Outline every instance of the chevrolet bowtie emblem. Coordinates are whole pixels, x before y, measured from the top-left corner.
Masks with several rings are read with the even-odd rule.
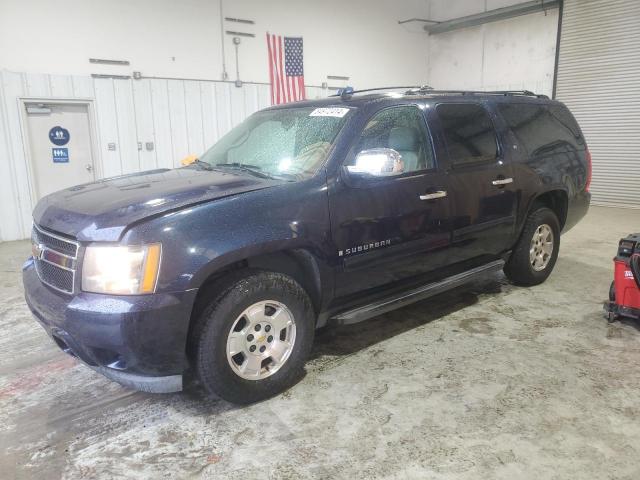
[[[43,253],[45,248],[43,244],[34,244],[36,243],[32,244],[32,254],[35,259],[41,259]]]

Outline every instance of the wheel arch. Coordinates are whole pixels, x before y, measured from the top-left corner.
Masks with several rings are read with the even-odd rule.
[[[532,199],[527,210],[525,220],[528,215],[540,207],[545,207],[551,209],[557,216],[560,226],[560,230],[562,231],[566,223],[568,211],[569,197],[567,191],[563,189],[553,189],[541,193],[534,197]]]
[[[189,339],[192,335],[192,331],[195,321],[210,302],[233,282],[241,277],[245,271],[248,275],[252,271],[270,271],[284,274],[289,276],[299,283],[309,296],[316,315],[322,310],[324,300],[332,288],[331,277],[309,248],[292,248],[290,249],[273,251],[242,258],[231,258],[224,262],[217,261],[215,267],[210,265],[205,274],[200,274],[200,282],[189,322]]]

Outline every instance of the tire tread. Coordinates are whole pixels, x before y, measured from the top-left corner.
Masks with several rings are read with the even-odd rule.
[[[527,286],[533,286],[544,282],[552,272],[556,262],[560,246],[560,230],[558,218],[552,210],[546,207],[540,207],[531,212],[527,218],[520,237],[511,255],[504,268],[504,272],[508,279],[516,285]],[[539,272],[534,271],[531,267],[529,259],[529,253],[531,238],[536,228],[543,223],[550,224],[554,235],[554,250],[549,263],[545,269]]]
[[[286,389],[296,381],[302,372],[305,360],[311,350],[315,325],[315,315],[309,296],[295,280],[281,273],[256,270],[235,272],[224,281],[218,293],[200,315],[192,332],[194,349],[192,355],[197,376],[208,391],[234,403],[243,404],[251,403],[268,398]],[[263,291],[278,291],[283,296],[302,306],[302,318],[296,317],[296,342],[294,350],[286,363],[276,373],[262,380],[255,381],[242,379],[233,373],[227,363],[225,352],[224,362],[219,355],[212,355],[212,343],[221,336],[227,338],[226,326],[236,318],[229,319],[229,312],[253,296],[258,295]]]

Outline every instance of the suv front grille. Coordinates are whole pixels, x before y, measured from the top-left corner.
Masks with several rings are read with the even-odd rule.
[[[34,225],[32,232],[32,239],[39,244],[41,244],[50,249],[73,258],[77,257],[78,244],[72,241],[43,231]]]
[[[34,225],[32,232],[32,251],[37,274],[42,282],[55,289],[62,292],[72,294],[74,289],[78,243],[44,231]]]

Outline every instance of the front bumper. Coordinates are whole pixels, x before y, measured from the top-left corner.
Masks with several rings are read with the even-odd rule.
[[[117,296],[81,292],[72,296],[59,293],[45,285],[38,278],[33,262],[30,258],[23,266],[23,279],[26,302],[35,317],[62,350],[77,357],[91,367],[109,378],[130,388],[151,392],[166,392],[182,390],[182,376],[187,366],[186,345],[190,317],[197,290],[147,295]]]

